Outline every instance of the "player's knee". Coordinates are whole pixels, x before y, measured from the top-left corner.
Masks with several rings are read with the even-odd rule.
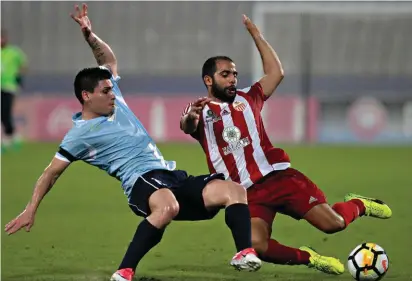
[[[346,228],[346,224],[344,218],[335,211],[327,204],[320,204],[314,207],[308,212],[304,215],[304,219],[305,219],[314,226],[321,231],[327,234],[332,234],[340,231]]]
[[[164,189],[160,189],[151,196],[149,200],[149,204],[151,213],[150,215],[152,220],[156,221],[157,226],[165,225],[169,223],[178,215],[179,211],[179,204],[174,196],[170,190]]]
[[[229,197],[233,200],[238,201],[242,203],[246,203],[247,201],[247,196],[246,189],[241,185],[237,183],[233,182],[226,182],[229,183],[228,189]]]
[[[178,214],[180,209],[177,201],[173,202],[171,202],[160,207],[159,207],[152,211],[151,217],[156,221],[158,225],[165,225],[171,222]]]
[[[164,217],[169,218],[171,220],[177,216],[179,212],[180,208],[178,202],[176,201],[164,207],[162,211],[164,215]]]
[[[245,189],[240,185],[236,183],[229,181],[219,180],[221,179],[216,179],[208,183],[208,184],[203,191],[203,196],[204,202],[207,207],[220,206],[228,206],[233,204],[240,203],[247,204],[247,195]]]

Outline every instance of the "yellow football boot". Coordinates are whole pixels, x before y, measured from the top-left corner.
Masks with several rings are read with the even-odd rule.
[[[319,254],[313,249],[307,246],[303,246],[299,248],[300,250],[308,252],[310,255],[310,262],[308,265],[309,268],[314,268],[320,271],[328,274],[339,275],[343,273],[344,271],[344,266],[338,259],[331,257],[322,256]]]
[[[377,218],[383,219],[387,219],[391,217],[392,215],[392,210],[382,201],[377,199],[366,197],[351,193],[349,193],[344,197],[344,201],[346,202],[353,199],[358,199],[362,201],[364,203],[365,207],[365,215]]]

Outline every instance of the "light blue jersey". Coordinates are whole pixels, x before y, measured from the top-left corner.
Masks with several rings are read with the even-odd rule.
[[[113,92],[116,96],[114,112],[112,116],[106,117],[100,117],[89,120],[82,120],[81,112],[77,113],[73,115],[73,126],[64,138],[60,146],[60,150],[55,156],[64,161],[69,161],[82,160],[105,171],[122,182],[122,186],[126,195],[129,199],[134,184],[140,175],[155,169],[174,170],[176,166],[175,161],[165,161],[161,153],[139,120],[129,108],[124,100],[117,83],[120,77],[116,78],[112,77],[113,88]]]

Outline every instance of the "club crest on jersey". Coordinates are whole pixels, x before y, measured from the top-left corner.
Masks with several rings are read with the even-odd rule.
[[[233,104],[234,109],[238,111],[244,111],[246,109],[246,105],[243,103],[239,101],[235,101]]]
[[[228,127],[223,130],[222,136],[224,140],[228,143],[233,143],[239,141],[241,134],[240,129],[235,126],[231,126],[233,127]]]
[[[249,138],[247,137],[240,139],[241,135],[240,129],[239,128],[235,126],[231,126],[224,129],[222,135],[223,139],[228,143],[228,146],[222,148],[225,155],[227,155],[250,144]]]

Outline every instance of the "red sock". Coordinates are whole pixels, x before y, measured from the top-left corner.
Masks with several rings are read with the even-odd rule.
[[[289,247],[279,244],[276,240],[270,239],[268,242],[268,248],[264,255],[259,256],[263,261],[272,263],[276,264],[289,265],[299,265],[303,264],[305,265],[309,264],[310,255],[308,252],[299,250],[299,249]]]
[[[358,199],[353,199],[347,202],[342,202],[334,204],[332,207],[339,215],[341,215],[345,222],[346,227],[347,226],[357,218],[360,216],[364,215],[365,211],[365,207],[362,201]]]

